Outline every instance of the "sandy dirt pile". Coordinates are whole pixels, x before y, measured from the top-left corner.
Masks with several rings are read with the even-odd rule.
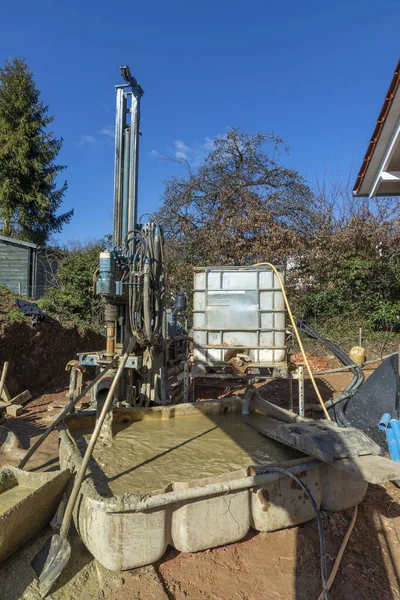
[[[51,381],[63,374],[66,363],[76,357],[77,352],[100,350],[105,344],[103,336],[96,332],[86,328],[82,328],[72,324],[60,323],[56,321],[42,321],[34,326],[29,318],[19,312],[15,302],[18,296],[5,288],[1,286],[0,291],[0,367],[4,361],[9,361],[9,368],[7,378],[7,385],[11,394],[15,395],[26,389],[34,393],[40,390]]]

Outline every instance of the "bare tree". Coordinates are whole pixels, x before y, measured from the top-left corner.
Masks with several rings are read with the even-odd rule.
[[[185,176],[170,178],[166,183],[162,207],[159,214],[167,239],[166,256],[169,269],[169,284],[173,290],[184,282],[188,285],[193,265],[223,264],[228,265],[249,264],[265,260],[280,262],[292,254],[301,252],[312,238],[315,225],[314,214],[318,207],[315,197],[300,175],[294,170],[283,166],[280,162],[280,152],[286,149],[281,139],[273,134],[247,134],[232,128],[227,134],[216,139],[213,150],[209,153],[202,166],[195,170],[185,161],[180,162],[185,169]]]

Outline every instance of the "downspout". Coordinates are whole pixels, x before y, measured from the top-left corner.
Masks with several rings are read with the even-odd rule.
[[[35,247],[34,252],[34,259],[33,280],[32,285],[33,291],[33,298],[37,300],[37,269],[38,255],[39,249]]]

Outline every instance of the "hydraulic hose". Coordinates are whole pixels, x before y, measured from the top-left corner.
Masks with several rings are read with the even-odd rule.
[[[148,259],[146,259],[144,267],[143,288],[143,310],[144,318],[145,334],[147,339],[150,344],[153,340],[153,333],[151,325],[150,289],[150,261],[147,262]]]
[[[347,427],[350,425],[344,414],[343,406],[340,406],[342,402],[349,399],[361,385],[364,380],[364,373],[360,367],[353,364],[351,360],[342,349],[332,342],[322,337],[310,327],[300,320],[298,320],[298,324],[303,331],[312,338],[316,339],[328,347],[342,363],[343,365],[348,366],[353,375],[351,382],[346,386],[345,390],[332,399],[327,401],[325,405],[327,409],[337,407],[332,410],[336,421],[340,425]]]
[[[316,394],[319,401],[322,409],[325,415],[328,420],[332,420],[325,406],[325,404],[320,393],[314,377],[307,357],[296,325],[295,321],[286,293],[283,282],[280,275],[278,271],[274,265],[268,262],[262,262],[252,265],[256,267],[261,266],[266,266],[270,267],[276,276],[278,280],[289,316],[293,330],[296,336],[296,338],[303,356],[304,361],[306,366]]]
[[[304,330],[307,335],[316,339],[328,347],[342,363],[344,365],[353,373],[353,379],[343,392],[349,392],[359,387],[364,380],[364,374],[360,366],[352,362],[343,350],[331,341],[321,337],[320,335],[302,321],[298,320],[301,329]],[[327,401],[326,406],[328,407],[332,401]]]
[[[322,597],[325,600],[329,600],[329,584],[327,580],[326,559],[324,529],[320,513],[314,498],[310,491],[301,479],[289,470],[281,467],[268,467],[257,472],[260,474],[274,472],[281,473],[288,476],[294,480],[306,494],[309,499],[315,514],[317,522],[320,545],[320,562],[322,585],[323,590]]]
[[[134,255],[130,257],[129,282],[129,316],[131,329],[140,344],[147,346],[156,346],[162,343],[164,316],[164,265],[162,249],[163,243],[163,237],[161,229],[155,220],[139,229],[129,231],[126,237],[126,245],[131,235],[136,236],[135,251]]]

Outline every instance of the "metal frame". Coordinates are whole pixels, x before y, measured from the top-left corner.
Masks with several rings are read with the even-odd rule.
[[[127,232],[134,230],[137,224],[138,184],[139,149],[140,123],[140,100],[144,93],[142,88],[126,67],[121,67],[127,83],[116,86],[115,154],[114,179],[114,220],[113,241],[115,246],[119,247],[124,243]],[[134,239],[129,242],[129,250],[133,252]]]
[[[97,352],[95,353],[82,353],[78,354],[79,364],[86,366],[105,366],[105,361],[101,357],[101,353]],[[126,369],[131,369],[140,370],[142,366],[142,356],[138,355],[130,355],[127,360],[125,366]]]
[[[206,298],[206,306],[208,306],[208,298],[209,288],[207,284],[207,277],[209,272],[218,272],[220,276],[220,291],[224,291],[222,287],[222,280],[223,272],[230,271],[236,272],[239,271],[257,273],[257,287],[252,289],[242,288],[241,291],[245,292],[257,292],[258,300],[258,306],[261,307],[261,300],[260,296],[261,292],[278,292],[277,288],[260,288],[260,273],[266,271],[265,266],[250,266],[246,267],[232,266],[217,266],[213,267],[195,267],[194,272],[205,272],[205,288],[195,288],[194,293],[204,293]],[[257,350],[259,355],[259,350],[282,350],[286,352],[286,346],[261,346],[260,341],[260,333],[285,332],[287,329],[275,328],[261,328],[261,314],[286,314],[286,310],[265,310],[258,308],[258,327],[247,331],[257,332],[257,346],[251,346],[251,350]],[[223,332],[229,332],[242,331],[242,328],[224,328],[224,329],[209,327],[193,327],[193,333],[198,332],[219,332],[222,340]],[[240,349],[244,346],[239,346],[207,345],[194,344],[194,348],[220,350]],[[258,362],[249,363],[249,366],[260,367],[262,368],[267,367],[284,366],[286,362]],[[195,363],[214,367],[227,366],[224,361],[209,360],[205,361],[196,360]],[[205,313],[207,311],[193,310],[193,313]],[[273,293],[273,304],[275,301],[275,297]],[[274,273],[271,271],[273,278]]]

